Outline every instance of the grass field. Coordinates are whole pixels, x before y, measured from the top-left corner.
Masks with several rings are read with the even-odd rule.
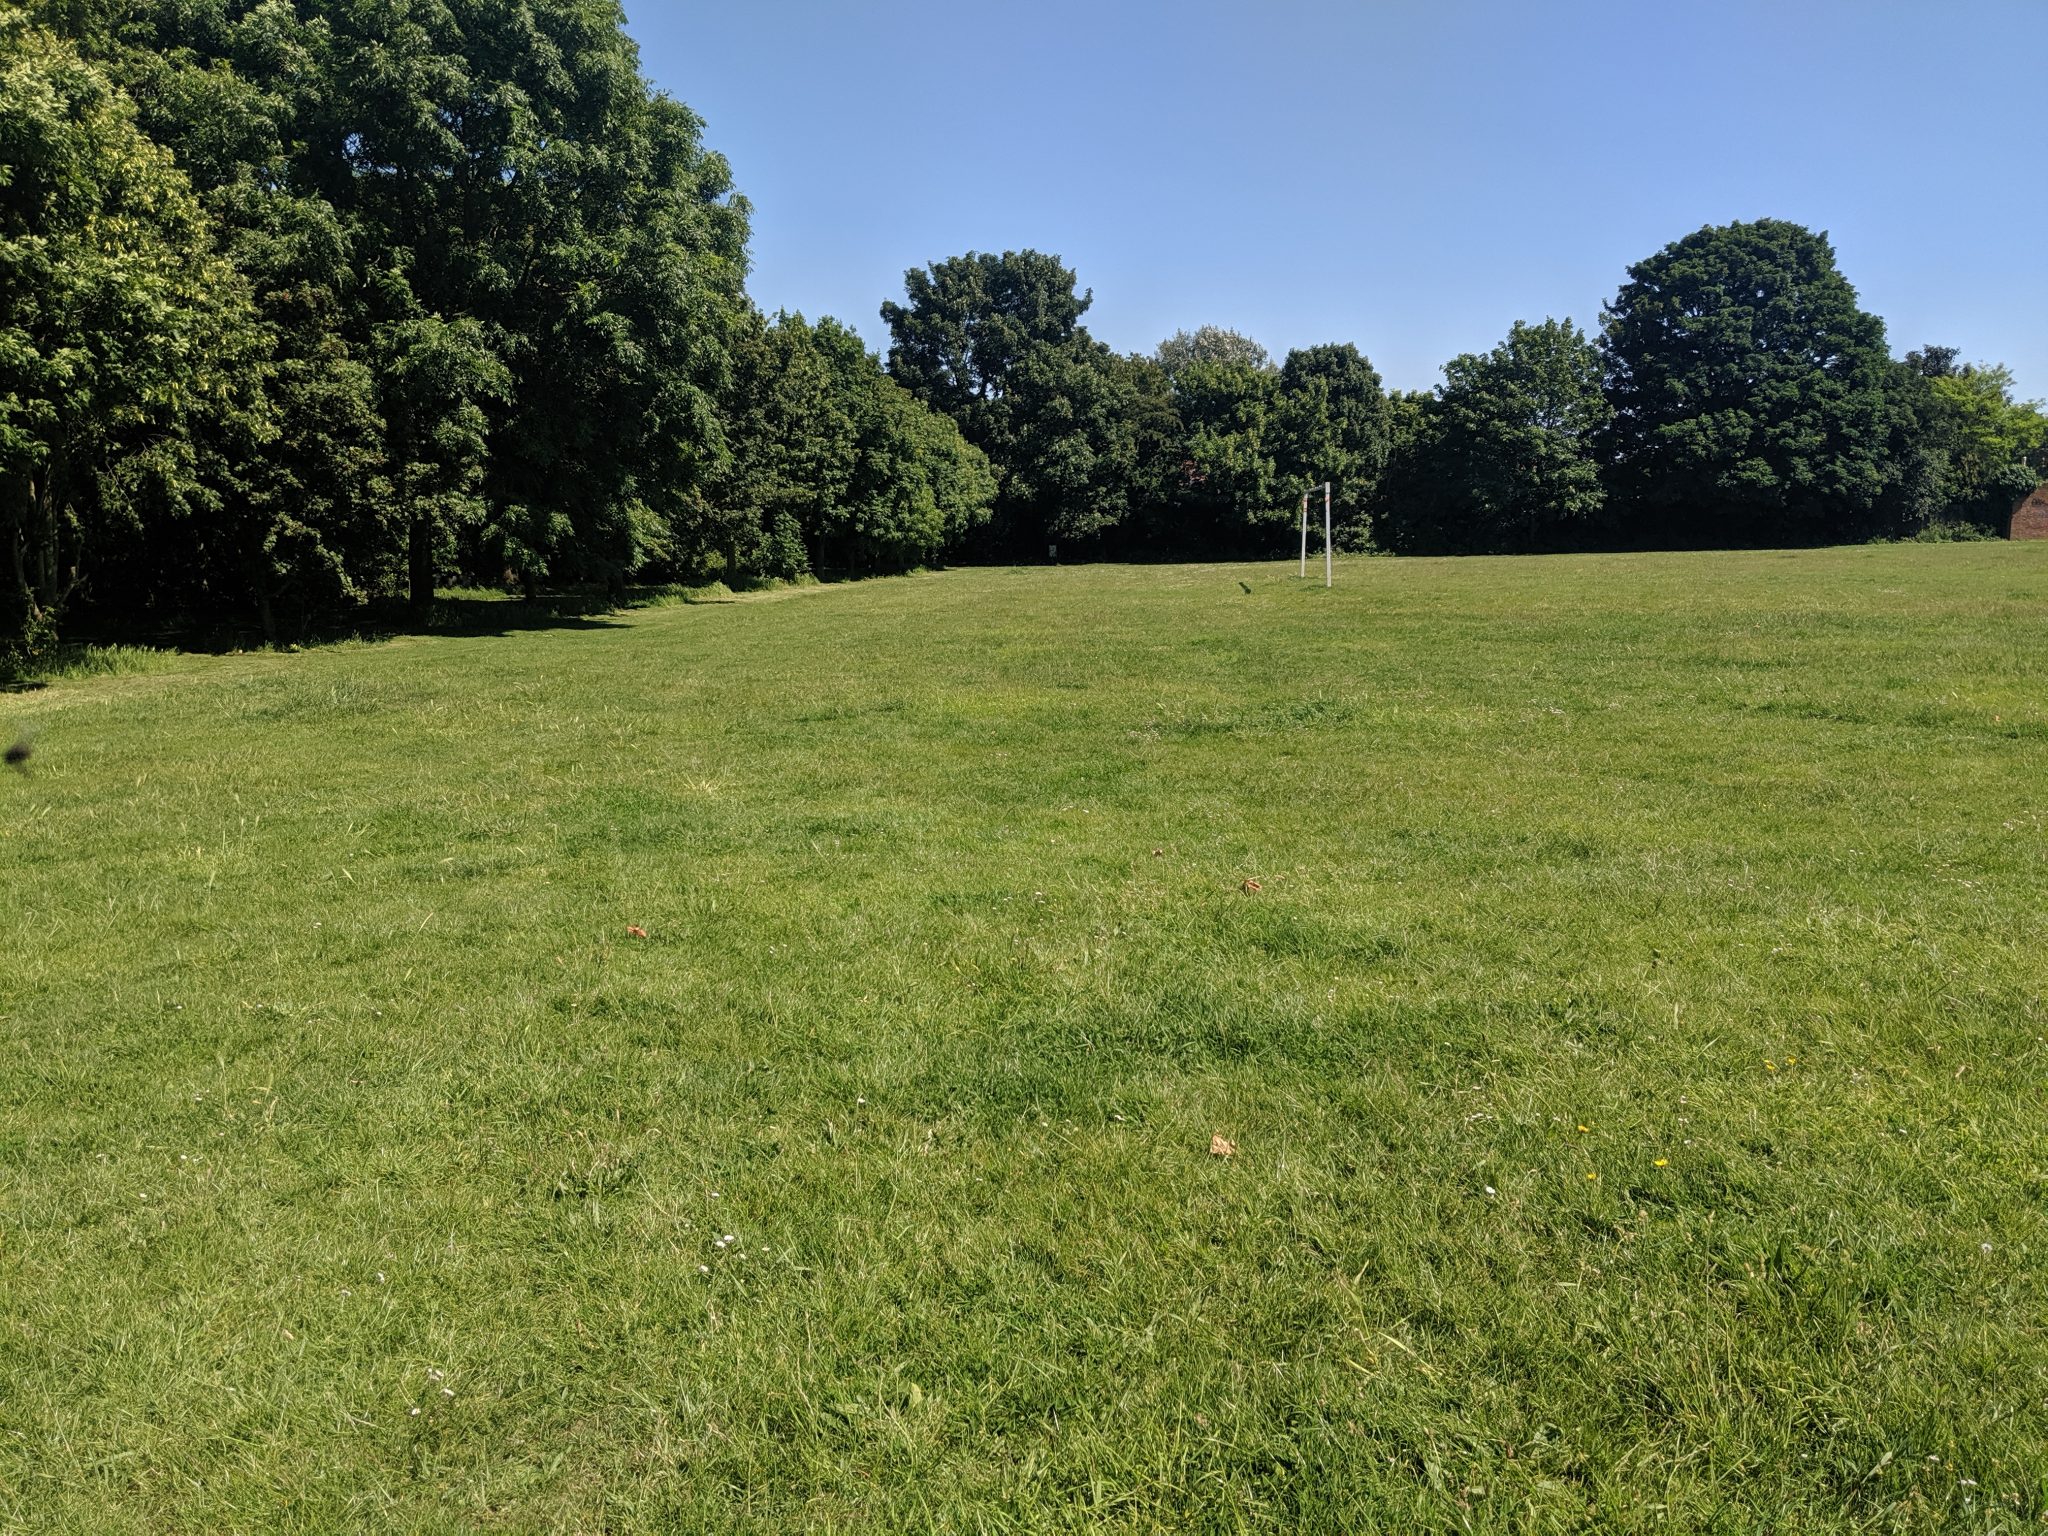
[[[1998,544],[1722,555],[1346,563],[1333,593],[1281,566],[962,571],[533,627],[508,603],[504,632],[163,662],[0,700],[0,719],[37,730],[34,776],[0,778],[0,1529],[11,1531],[2020,1531],[2048,1522],[2048,549]]]

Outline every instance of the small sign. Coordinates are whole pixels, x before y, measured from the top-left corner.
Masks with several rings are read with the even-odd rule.
[[[1048,544],[1048,557],[1049,561],[1056,561],[1057,555],[1057,544]]]

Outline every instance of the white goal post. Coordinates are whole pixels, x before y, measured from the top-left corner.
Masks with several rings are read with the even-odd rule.
[[[1306,578],[1308,571],[1307,563],[1310,501],[1316,490],[1320,488],[1323,498],[1324,526],[1325,588],[1333,586],[1332,528],[1331,523],[1331,482],[1325,481],[1318,487],[1313,486],[1303,493],[1301,501],[1301,577]]]

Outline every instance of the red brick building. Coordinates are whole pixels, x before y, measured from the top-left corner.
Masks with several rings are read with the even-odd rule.
[[[2013,539],[2048,539],[2048,483],[2036,489],[2016,505],[2009,528],[2009,537]]]

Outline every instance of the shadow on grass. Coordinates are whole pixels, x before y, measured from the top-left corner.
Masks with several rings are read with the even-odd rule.
[[[423,620],[402,609],[372,615],[367,623],[357,625],[347,638],[386,638],[409,635],[498,636],[542,630],[597,630],[619,627],[621,614],[648,601],[629,590],[622,598],[576,591],[521,597],[476,590],[438,592],[432,610]]]
[[[252,619],[226,620],[206,625],[173,623],[154,625],[108,623],[64,640],[25,676],[0,679],[0,694],[38,691],[54,680],[150,672],[171,664],[178,656],[286,652],[346,642],[372,642],[417,636],[496,637],[539,631],[599,631],[621,628],[627,613],[648,608],[733,602],[747,595],[797,585],[768,578],[689,584],[571,588],[524,596],[488,588],[445,589],[437,593],[432,611],[422,619],[402,603],[373,605],[343,619],[310,620],[270,636]]]
[[[114,623],[90,627],[60,644],[41,670],[43,677],[72,676],[132,669],[120,663],[138,653],[169,655],[218,655],[315,648],[323,645],[429,635],[491,636],[546,629],[592,630],[616,627],[620,613],[637,604],[630,593],[623,603],[576,591],[527,597],[477,590],[438,593],[432,610],[422,618],[403,604],[374,604],[351,614],[281,626],[271,634],[251,618],[224,619],[205,624],[169,623],[152,626]]]
[[[487,589],[448,589],[437,593],[434,614],[422,625],[399,613],[381,634],[492,635],[539,629],[597,629],[617,627],[622,615],[638,610],[685,605],[714,605],[736,601],[749,595],[864,578],[824,576],[793,582],[766,577],[738,578],[690,584],[627,585],[613,589],[573,588],[530,596],[518,596]]]

